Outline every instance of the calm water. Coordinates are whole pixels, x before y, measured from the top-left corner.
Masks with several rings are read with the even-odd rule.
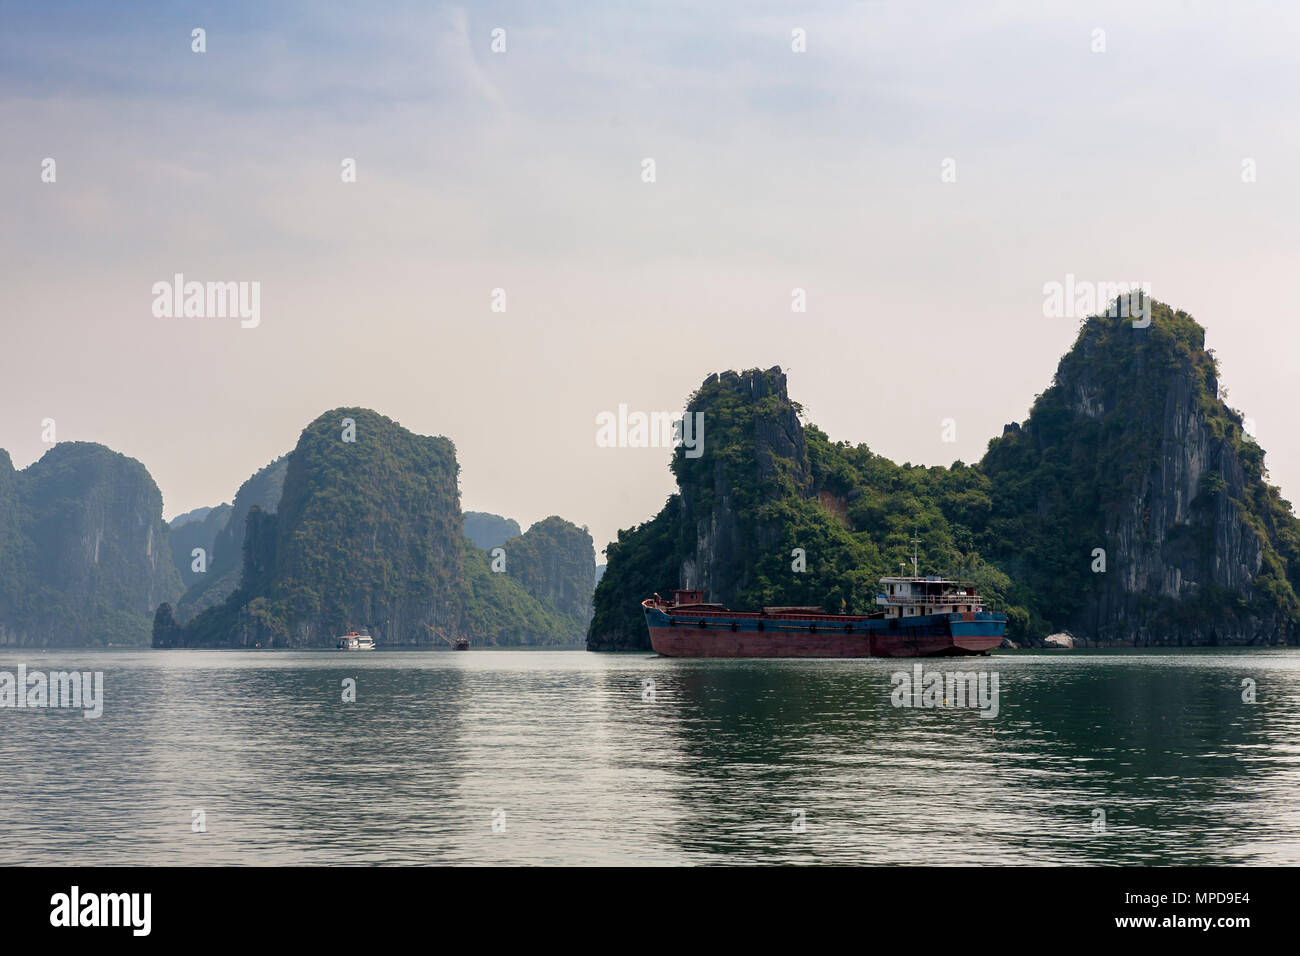
[[[98,721],[70,711],[0,710],[0,863],[189,864],[516,863],[619,864],[830,862],[858,864],[1300,863],[1300,651],[1014,653],[970,662],[931,661],[926,670],[978,669],[999,674],[999,715],[985,720],[974,710],[893,707],[890,675],[912,661],[687,661],[566,650],[346,654],[338,652],[100,651],[4,652],[0,668],[103,670],[107,703]],[[1242,679],[1255,680],[1257,703],[1242,703]],[[340,700],[346,677],[357,679],[356,703]],[[195,808],[205,810],[207,833],[190,829]],[[1106,833],[1094,832],[1095,809],[1106,811]],[[504,832],[493,832],[494,811],[504,811]]]

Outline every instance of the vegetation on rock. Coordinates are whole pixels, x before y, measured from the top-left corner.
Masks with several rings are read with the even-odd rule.
[[[181,590],[181,581],[170,557],[159,489],[141,463],[95,443],[61,442],[21,473],[14,470],[9,455],[0,450],[0,644],[35,646],[81,646],[148,643],[154,607],[176,599]]]
[[[588,615],[576,611],[589,605],[595,558],[588,535],[558,517],[509,542],[506,573],[493,572],[490,557],[464,536],[454,445],[446,438],[417,435],[367,408],[340,408],[322,415],[306,428],[285,464],[282,493],[274,513],[251,505],[244,523],[241,571],[238,586],[224,599],[182,626],[160,616],[156,646],[330,646],[338,634],[366,626],[381,645],[432,645],[466,636],[478,642],[544,644],[580,641]],[[586,551],[556,553],[552,545],[564,537],[572,547],[575,532],[585,538]],[[585,603],[579,601],[584,556],[587,566]],[[510,573],[511,562],[518,564],[523,576]]]

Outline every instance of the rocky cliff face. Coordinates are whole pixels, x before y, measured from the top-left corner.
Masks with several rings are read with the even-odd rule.
[[[72,646],[147,643],[152,611],[160,602],[174,600],[182,588],[168,545],[160,492],[142,464],[94,443],[71,442],[54,445],[39,461],[17,474],[7,454],[0,460],[0,562],[4,580],[0,587],[0,643],[27,646]]]
[[[807,498],[812,495],[812,479],[804,434],[795,408],[788,398],[786,377],[779,367],[766,370],[730,371],[708,377],[688,404],[687,415],[702,415],[706,448],[710,442],[720,443],[729,453],[689,459],[680,455],[674,462],[681,490],[680,521],[689,541],[681,562],[680,578],[683,587],[704,590],[709,600],[733,605],[750,581],[748,572],[754,551],[770,551],[784,535],[779,523],[757,517],[764,504],[792,494]]]
[[[194,549],[202,549],[205,556],[203,565],[204,569],[214,556],[214,542],[229,520],[232,506],[224,503],[216,507],[199,509],[169,522],[168,539],[174,565],[187,589],[199,580],[201,573],[195,570]]]
[[[26,599],[22,589],[28,584],[29,543],[25,539],[22,529],[24,510],[20,505],[17,474],[8,453],[0,448],[0,644],[18,643],[18,617],[22,604]]]
[[[266,513],[275,513],[282,495],[287,467],[287,456],[282,456],[257,471],[240,486],[231,506],[225,506],[225,519],[208,517],[209,526],[203,529],[205,534],[213,522],[220,521],[220,527],[212,534],[206,573],[191,576],[186,580],[187,588],[175,609],[175,619],[182,623],[189,621],[202,611],[225,601],[239,586],[242,569],[245,529],[249,513],[256,507]],[[187,525],[172,533],[174,538],[184,541],[188,540]],[[183,556],[189,568],[190,549],[183,549]]]
[[[464,535],[457,486],[458,467],[453,444],[445,438],[417,435],[367,408],[342,408],[326,413],[307,426],[287,460],[276,512],[252,506],[246,514],[239,585],[228,597],[178,626],[169,609],[159,608],[155,619],[154,646],[238,646],[293,647],[332,646],[338,634],[365,626],[381,645],[435,645],[461,637],[488,643],[553,643],[579,639],[583,625],[530,595],[510,573],[492,573],[488,555],[476,549]],[[239,517],[241,492],[231,522]]]
[[[1054,385],[1040,398],[1022,432],[993,442],[984,465],[995,482],[1029,480],[1034,488],[1033,500],[1004,497],[994,519],[1032,521],[1066,529],[1056,546],[1069,547],[1076,561],[1058,575],[1082,596],[1055,616],[1050,601],[1038,601],[1038,612],[1085,643],[1217,645],[1285,642],[1297,639],[1295,519],[1265,478],[1262,451],[1242,430],[1242,416],[1220,401],[1214,358],[1204,348],[1204,331],[1188,316],[1157,303],[1150,328],[1134,328],[1129,321],[1101,317],[1089,321],[1072,351],[1062,360]],[[999,555],[1006,562],[1034,583],[1035,573],[1010,555]],[[1057,475],[1058,461],[1074,462],[1073,475]],[[1037,581],[1035,587],[1051,596],[1050,583]],[[1090,507],[1077,508],[1080,491]],[[1062,489],[1075,491],[1074,501],[1063,496]]]
[[[307,426],[288,459],[281,498],[275,515],[253,507],[246,521],[242,588],[217,609],[234,614],[234,627],[225,640],[245,646],[329,646],[337,635],[358,627],[369,627],[380,643],[404,643],[427,637],[426,625],[449,628],[456,604],[448,599],[462,575],[462,549],[454,448],[448,439],[415,435],[383,416],[360,408],[342,408],[326,413]]]
[[[504,543],[506,570],[530,595],[576,621],[580,632],[584,632],[591,618],[591,605],[595,582],[595,559],[593,542],[589,532],[557,516],[551,516],[534,524],[524,533]]]
[[[1081,630],[1097,639],[1144,643],[1161,640],[1162,623],[1143,611],[1144,599],[1153,597],[1173,601],[1195,598],[1208,589],[1239,594],[1249,602],[1259,597],[1253,583],[1262,569],[1265,540],[1257,533],[1247,512],[1249,496],[1245,471],[1231,439],[1216,433],[1199,401],[1202,391],[1215,388],[1193,366],[1183,366],[1171,371],[1164,382],[1164,401],[1139,419],[1157,450],[1153,469],[1141,477],[1129,498],[1106,509],[1103,530],[1116,555],[1095,606],[1084,615]],[[1263,619],[1242,618],[1231,630],[1220,632],[1209,622],[1186,622],[1179,636],[1184,643],[1250,643],[1279,628],[1276,614]],[[1123,400],[1098,389],[1096,407],[1076,406],[1076,413],[1105,419],[1108,402]]]

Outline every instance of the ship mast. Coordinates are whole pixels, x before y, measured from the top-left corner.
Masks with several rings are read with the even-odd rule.
[[[918,555],[917,550],[919,543],[919,538],[914,534],[913,542],[914,546],[914,553],[912,561],[914,572],[914,577],[919,577]]]

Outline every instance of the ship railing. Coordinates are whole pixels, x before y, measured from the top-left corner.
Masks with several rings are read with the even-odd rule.
[[[965,604],[983,604],[982,598],[976,594],[969,594],[962,592],[951,592],[941,595],[905,596],[879,594],[877,599],[884,598],[889,604],[910,605]]]

